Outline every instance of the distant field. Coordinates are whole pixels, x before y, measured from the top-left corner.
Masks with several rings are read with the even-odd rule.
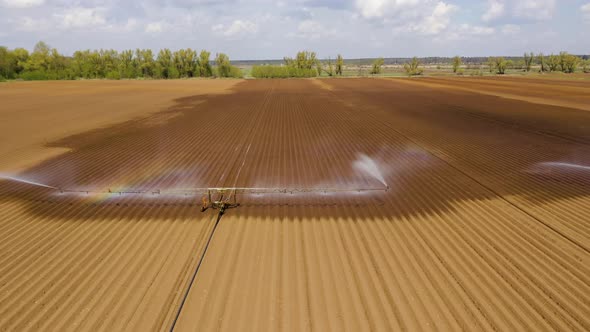
[[[235,331],[451,330],[512,331],[590,330],[590,83],[583,74],[572,76],[434,77],[441,69],[427,68],[430,77],[261,80],[79,81],[34,83],[12,82],[0,86],[0,253],[0,331],[122,330]],[[200,212],[201,197],[186,195],[122,195],[116,191],[182,189],[198,187],[337,188],[383,187],[387,183],[388,192],[324,193],[294,193],[239,196],[241,207],[228,210],[218,223],[217,211]],[[388,67],[383,76],[403,76],[398,68]],[[54,188],[114,193],[64,193]]]
[[[463,66],[460,68],[461,74],[454,73],[452,67],[447,65],[424,65],[420,67],[424,70],[423,76],[473,76],[500,77],[503,75],[497,75],[489,71],[489,67],[482,65],[477,65]],[[408,77],[402,65],[388,65],[383,67],[381,74],[375,75],[370,75],[371,66],[355,66],[347,65],[344,71],[344,76],[352,77],[359,76],[395,77]],[[537,71],[539,70],[535,68],[530,72],[525,72],[522,70],[512,69],[508,69],[504,76],[542,77],[548,79],[558,78],[563,79],[586,80],[590,80],[590,74],[586,74],[579,72],[572,74],[565,74],[561,72],[544,73],[542,74]]]
[[[501,76],[490,72],[488,67],[484,65],[465,65],[461,67],[462,73],[458,74],[454,73],[450,65],[424,65],[420,67],[425,70],[423,76],[484,76],[488,77]],[[385,65],[382,69],[382,73],[377,75],[370,74],[371,70],[371,65],[358,65],[349,63],[344,66],[343,77],[408,77],[402,65]],[[508,69],[504,76],[512,76],[535,77],[546,79],[581,80],[590,80],[590,74],[584,73],[580,71],[574,74],[566,74],[561,72],[543,73],[539,73],[537,68],[533,68],[532,72],[525,72],[522,70]],[[246,78],[251,78],[251,74],[252,65],[240,65],[239,68],[241,68]],[[324,71],[321,77],[329,77]]]

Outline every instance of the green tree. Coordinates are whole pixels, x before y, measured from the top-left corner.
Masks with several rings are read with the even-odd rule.
[[[315,64],[318,75],[319,76],[321,76],[323,71],[324,71],[323,66],[323,65],[320,60],[317,60]]]
[[[226,54],[222,53],[218,53],[215,60],[217,76],[221,77],[230,78],[239,78],[243,77],[241,69],[235,66],[231,65],[230,59]]]
[[[217,67],[217,73],[219,77],[230,77],[231,71],[231,64],[229,58],[226,54],[222,53],[218,53],[215,59],[215,63]]]
[[[533,53],[531,52],[530,54],[525,52],[524,55],[524,68],[526,72],[530,72],[531,69],[535,58]]]
[[[0,46],[0,79],[7,78],[14,78],[16,75],[16,65],[17,61],[15,55],[14,57],[14,52],[10,51],[7,47]]]
[[[173,53],[173,63],[177,70],[179,77],[193,77],[200,76],[200,69],[198,63],[197,52],[189,48],[179,50]]]
[[[512,65],[512,62],[511,61],[507,61],[504,57],[498,57],[494,58],[494,67],[496,71],[496,73],[500,75],[504,75],[506,71],[507,68]]]
[[[265,65],[255,66],[252,68],[251,75],[256,78],[283,78],[294,77],[303,78],[316,77],[322,71],[318,68],[322,66],[318,60],[315,52],[302,51],[297,53],[296,58],[284,57],[284,65],[280,66]]]
[[[561,52],[559,57],[560,59],[560,64],[561,70],[565,73],[574,73],[576,70],[580,62],[580,58],[574,55],[572,55],[566,52]]]
[[[68,59],[59,53],[56,49],[52,49],[48,56],[47,71],[48,69],[48,78],[55,79],[65,79],[70,78],[67,71],[68,63]]]
[[[560,66],[560,57],[556,55],[552,54],[551,54],[548,59],[547,64],[550,72],[553,72],[559,70]]]
[[[199,69],[199,75],[202,77],[210,77],[213,75],[212,68],[210,64],[210,52],[203,50],[202,50],[199,55],[198,63]]]
[[[45,75],[48,69],[49,59],[51,48],[45,42],[41,41],[35,45],[34,50],[28,58],[24,66],[24,70],[31,72],[37,72],[41,73]]]
[[[152,50],[150,49],[136,49],[136,57],[138,65],[139,72],[142,77],[147,78],[151,78],[154,76],[155,68],[155,62]]]
[[[23,48],[17,48],[13,50],[13,53],[16,63],[15,71],[18,76],[21,73],[25,70],[25,65],[28,60],[29,56],[30,56],[28,50],[27,50]]]
[[[378,58],[374,60],[372,64],[371,74],[376,75],[376,74],[380,74],[382,70],[382,66],[384,65],[384,59],[382,58]]]
[[[87,67],[87,57],[86,55],[87,51],[76,51],[73,55],[71,63],[71,71],[73,76],[79,78],[88,78],[88,74],[89,70]]]
[[[404,64],[404,68],[406,72],[409,76],[415,76],[420,75],[424,72],[423,71],[420,67],[419,69],[420,63],[417,57],[414,57],[411,62]]]
[[[455,56],[453,59],[453,73],[457,73],[459,70],[462,64],[462,60],[460,56]]]
[[[331,77],[335,75],[334,66],[332,63],[332,60],[329,58],[327,62],[327,69],[324,71],[328,74],[327,75]]]
[[[169,49],[163,49],[159,51],[156,61],[156,77],[168,79],[171,78],[171,73],[173,70],[174,66],[173,62],[172,53]]]
[[[120,53],[119,70],[121,74],[121,78],[136,78],[138,74],[137,71],[136,62],[134,59],[134,52],[131,50],[125,50]]]
[[[565,64],[567,53],[563,52],[560,52],[559,56],[558,54],[559,62],[559,67],[561,70],[561,71],[565,72],[566,64]]]
[[[285,65],[292,68],[310,70],[317,66],[317,56],[315,52],[301,51],[297,53],[295,60],[286,56],[284,59]]]
[[[342,56],[342,55],[339,54],[337,57],[335,71],[336,75],[342,76],[343,74],[344,60]]]
[[[548,71],[548,68],[546,60],[544,55],[542,54],[544,53],[539,53],[537,57],[537,61],[540,66],[540,72],[542,73]]]
[[[258,66],[253,66],[251,73],[252,76],[256,78],[286,78],[293,77],[302,78],[317,77],[317,71],[315,68],[309,69],[302,69],[295,67],[290,67],[285,65],[281,66],[262,65]]]
[[[493,73],[495,68],[495,59],[493,57],[489,57],[486,64],[487,64],[490,73]]]
[[[171,78],[203,76],[208,77],[214,75],[209,59],[210,53],[204,50],[200,54],[190,49],[183,49],[173,52],[168,49],[161,49],[155,58],[152,50],[148,49],[127,50],[120,53],[115,50],[83,50],[77,51],[71,56],[64,56],[44,42],[40,42],[35,45],[34,51],[30,54],[25,49],[19,48],[11,50],[6,47],[0,47],[0,76],[8,78],[21,78],[27,80],[53,79],[94,78],[118,79],[123,78]],[[218,59],[222,66],[215,71],[226,77],[242,77],[242,71],[238,67],[230,65],[228,55],[218,54]],[[306,71],[288,71],[289,76],[300,77],[317,76],[317,72],[312,75]],[[316,64],[312,59],[311,63]]]
[[[90,78],[101,78],[105,76],[105,74],[103,64],[103,60],[99,51],[95,50],[89,53],[89,57],[88,60],[90,64],[91,72],[90,76],[92,77]]]

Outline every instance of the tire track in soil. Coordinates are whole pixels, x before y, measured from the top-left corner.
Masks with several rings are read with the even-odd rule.
[[[170,331],[174,331],[179,318],[182,313],[183,307],[192,287],[193,284],[196,279],[200,267],[206,255],[209,244],[213,238],[218,225],[221,221],[222,215],[219,215],[203,252],[200,260],[195,270],[188,288],[183,298],[175,318],[171,326]],[[229,186],[222,184],[226,182],[226,174],[231,174],[231,170],[235,168],[235,163],[239,161],[239,157],[235,159],[232,167],[231,167],[224,172],[219,179],[218,183],[219,183],[218,187],[226,187],[235,188],[242,169],[246,161],[252,145],[252,140],[246,147],[246,140],[242,146],[236,146],[236,149],[238,156],[245,147],[244,155],[242,162],[237,171],[233,185]],[[252,133],[258,125],[261,116],[268,103],[269,99],[271,98],[274,87],[271,87],[266,93],[259,107],[257,107],[257,111],[254,117],[253,124],[249,125],[250,130],[246,136],[248,138],[252,136]]]

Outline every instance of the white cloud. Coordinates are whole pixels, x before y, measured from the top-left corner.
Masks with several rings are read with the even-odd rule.
[[[419,0],[356,0],[355,3],[356,8],[360,11],[360,15],[365,18],[379,18],[398,15],[402,11],[412,9],[420,6],[427,1]]]
[[[482,16],[482,20],[486,22],[489,22],[498,18],[504,15],[505,9],[505,5],[503,2],[496,0],[488,0],[488,9],[484,15]]]
[[[325,26],[318,22],[313,20],[305,20],[300,22],[297,28],[297,33],[292,33],[288,36],[297,37],[311,40],[315,40],[332,37],[336,35],[336,31],[333,29],[327,29]]]
[[[437,34],[441,32],[447,28],[450,22],[450,17],[452,13],[456,11],[457,7],[453,5],[447,4],[443,2],[439,2],[435,7],[432,13],[420,21],[409,25],[409,30],[422,34],[427,35],[432,35]]]
[[[387,5],[395,7],[397,1],[393,1],[393,4],[388,3],[388,1],[372,0],[357,0],[356,5],[359,10],[361,15],[366,18],[381,17],[385,14],[385,9]]]
[[[461,33],[466,34],[477,36],[482,36],[494,34],[495,30],[493,27],[481,26],[474,26],[467,24],[464,24],[460,25],[459,30]]]
[[[585,19],[590,20],[590,3],[588,3],[586,4],[581,6],[580,9],[582,12]]]
[[[444,4],[444,2],[438,2],[431,0],[355,0],[355,6],[358,10],[363,18],[371,19],[374,18],[396,18],[414,16],[420,16],[420,12],[436,6],[441,3]]]
[[[445,40],[465,40],[471,38],[476,38],[484,36],[488,36],[494,34],[496,30],[495,28],[486,26],[475,26],[468,24],[460,24],[460,25],[452,27],[444,37]]]
[[[38,6],[44,4],[45,0],[2,0],[0,2],[4,7],[13,8],[28,8]]]
[[[536,20],[546,20],[552,18],[554,13],[556,4],[556,0],[519,0],[515,2],[514,11],[514,15],[517,17],[526,18]]]
[[[50,24],[47,20],[43,19],[34,19],[30,17],[26,16],[16,20],[11,20],[15,25],[17,30],[21,31],[30,32],[36,32],[43,31],[47,30],[50,26]]]
[[[488,10],[483,14],[482,19],[485,22],[491,22],[508,16],[512,18],[516,18],[532,20],[547,20],[552,18],[556,8],[556,0],[515,0],[511,1],[505,0],[488,0]]]
[[[92,8],[74,7],[68,9],[62,13],[54,14],[54,16],[57,21],[62,28],[100,28],[106,23],[106,19],[103,12],[104,10],[100,8]]]
[[[134,31],[140,24],[139,20],[135,18],[130,17],[132,18],[128,18],[125,22],[114,22],[110,24],[104,26],[102,30],[113,33],[128,33]]]
[[[451,21],[451,16],[459,7],[442,1],[432,0],[355,0],[355,7],[358,12],[358,16],[366,20],[373,21],[377,20],[385,24],[393,26],[394,33],[407,32],[425,35],[433,35],[438,34],[447,29]]]
[[[518,25],[511,24],[507,24],[502,26],[502,33],[507,34],[515,34],[520,32],[521,31],[521,27]]]
[[[298,33],[303,37],[307,37],[313,39],[317,39],[322,36],[321,35],[322,33],[325,29],[321,24],[315,21],[309,20],[305,20],[298,25]]]
[[[150,33],[159,33],[163,31],[164,30],[162,22],[150,22],[152,23],[148,23],[145,28],[145,32]]]
[[[128,18],[126,22],[118,27],[120,29],[124,31],[133,31],[138,25],[138,20],[134,18]]]
[[[255,34],[258,30],[258,25],[252,21],[236,19],[228,26],[222,24],[218,24],[212,27],[212,31],[227,37],[232,37],[242,35],[251,34]]]

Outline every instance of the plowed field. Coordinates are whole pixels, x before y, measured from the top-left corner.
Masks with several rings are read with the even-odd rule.
[[[0,330],[176,330],[180,331],[369,330],[590,330],[590,135],[590,84],[563,80],[466,78],[462,79],[372,79],[131,82],[83,82],[59,83],[64,100],[51,95],[53,84],[0,86],[3,103],[0,113],[11,139],[0,143],[0,172],[8,173],[0,181]],[[200,213],[200,196],[61,193],[53,187],[85,191],[175,190],[203,187],[332,188],[381,188],[380,176],[390,188],[387,192],[240,195],[241,207],[229,210],[219,221],[215,209]],[[89,112],[101,121],[86,117],[87,99],[93,100]],[[53,120],[52,128],[45,128],[38,116]],[[367,172],[367,164],[378,169],[377,175]],[[29,117],[16,110],[30,109]]]

